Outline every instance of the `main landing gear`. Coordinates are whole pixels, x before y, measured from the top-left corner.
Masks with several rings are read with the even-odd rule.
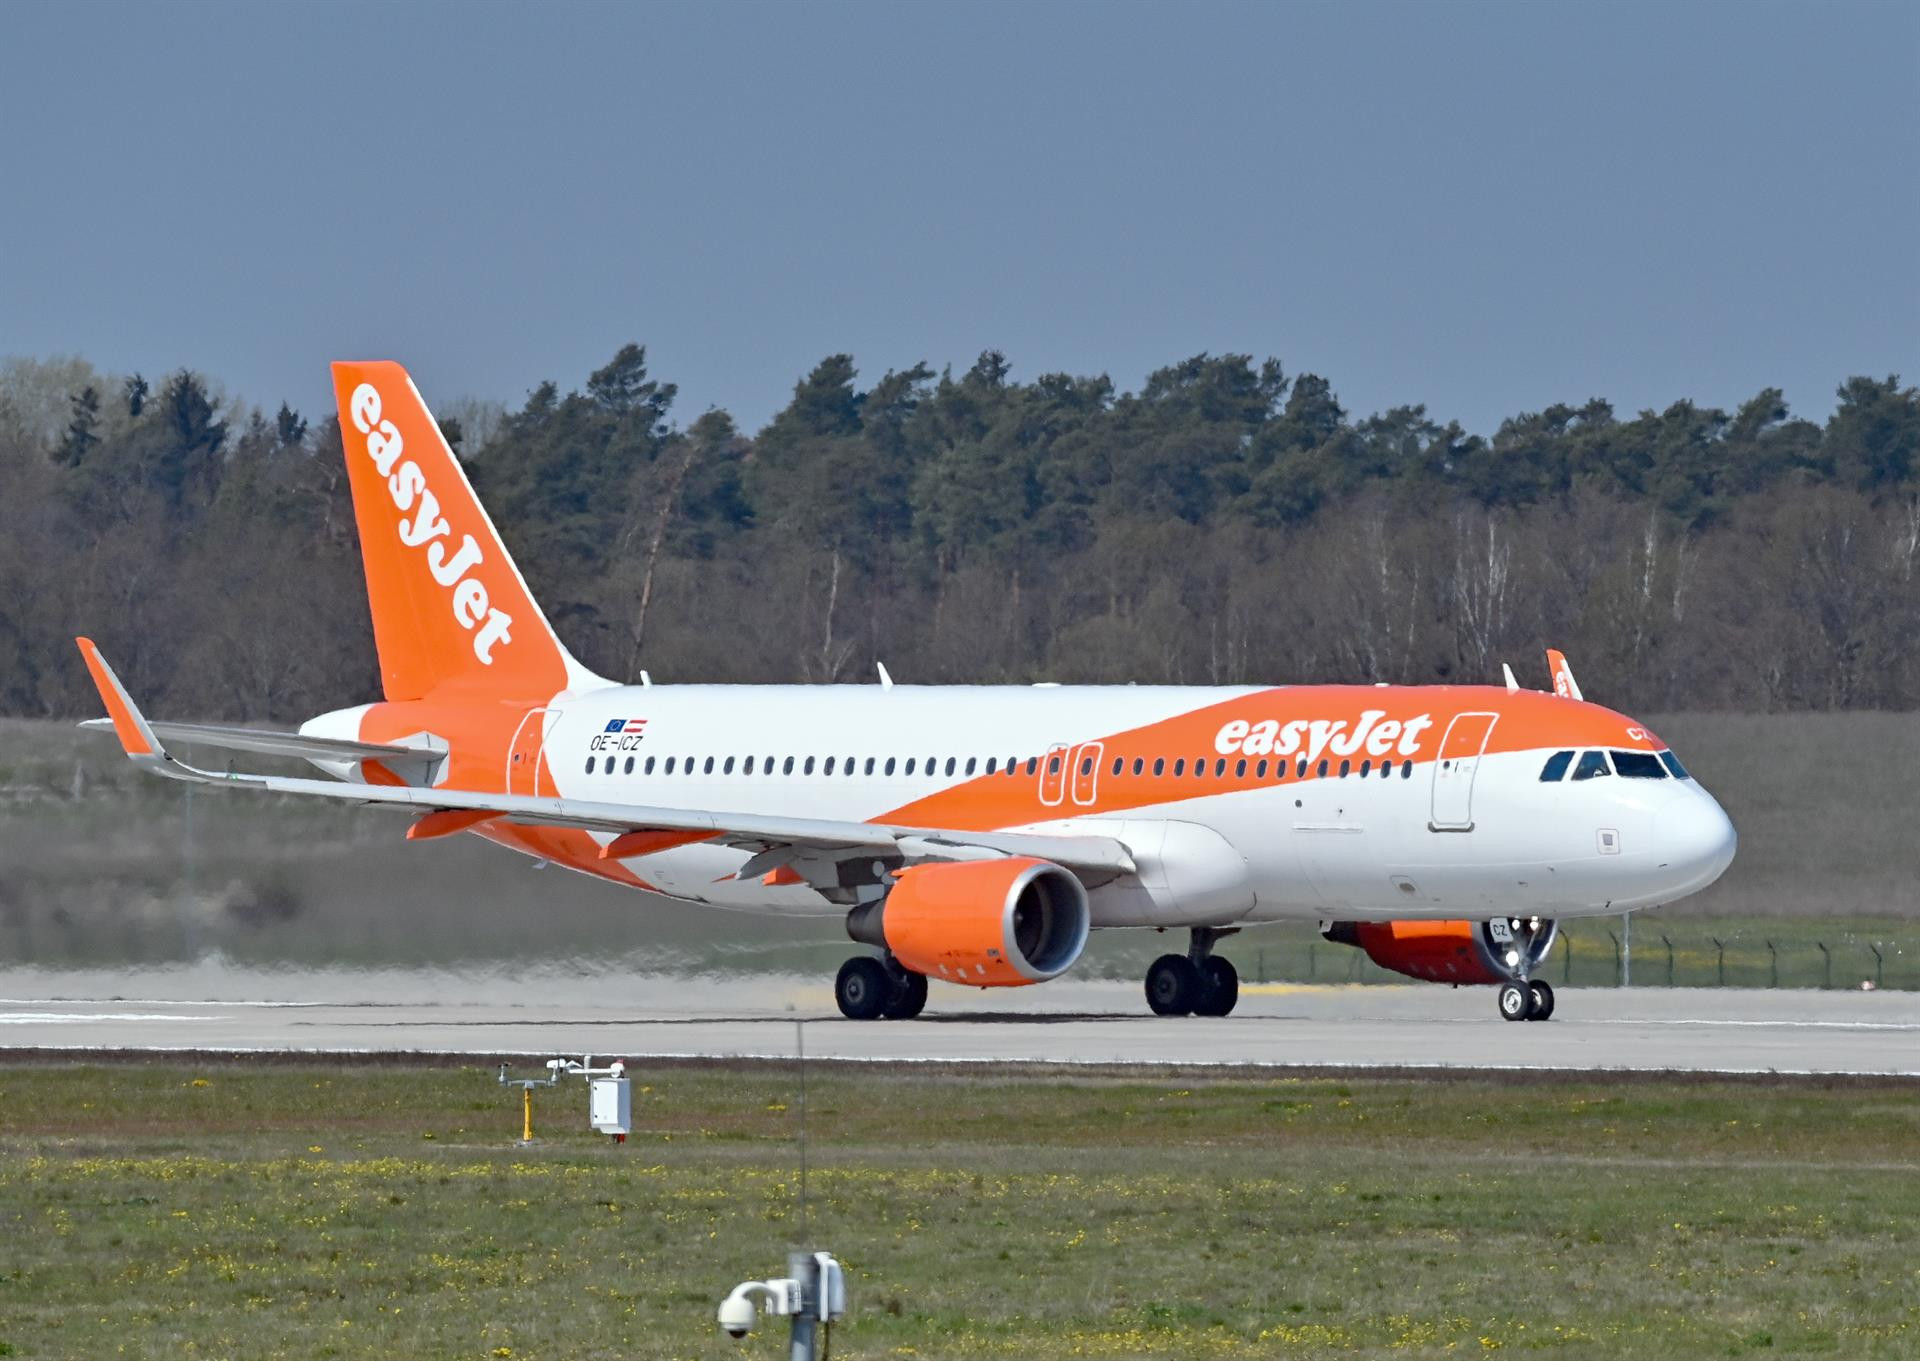
[[[1543,980],[1521,980],[1510,980],[1499,988],[1497,1001],[1501,1016],[1508,1021],[1545,1021],[1552,1016],[1555,1003],[1554,992],[1551,986]]]
[[[847,960],[839,970],[835,988],[836,1001],[843,1015],[854,1020],[891,1019],[911,1019],[919,1016],[926,1005],[928,985],[926,976],[906,969],[891,957],[858,956]]]
[[[1145,989],[1150,1008],[1158,1015],[1192,1015],[1223,1017],[1231,1013],[1237,1003],[1239,982],[1236,969],[1229,960],[1211,955],[1216,940],[1233,933],[1233,929],[1193,927],[1187,955],[1165,954],[1154,961],[1146,974]]]

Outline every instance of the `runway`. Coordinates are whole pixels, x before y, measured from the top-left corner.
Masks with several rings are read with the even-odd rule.
[[[0,970],[0,1051],[28,1049],[557,1055],[700,1058],[790,1057],[802,1019],[809,1056],[837,1060],[1294,1066],[1889,1075],[1920,1076],[1920,994],[1726,989],[1563,989],[1553,1021],[1509,1024],[1495,1015],[1492,990],[1429,986],[1248,986],[1228,1019],[1158,1018],[1147,1013],[1138,983],[1089,979],[985,993],[935,984],[922,1020],[852,1023],[837,1015],[828,980],[764,974],[695,978],[553,968],[512,974],[385,970],[269,971],[209,965],[128,973]]]

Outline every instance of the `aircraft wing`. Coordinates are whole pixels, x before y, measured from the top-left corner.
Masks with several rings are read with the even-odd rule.
[[[630,855],[700,840],[754,851],[741,877],[777,869],[802,856],[855,854],[910,863],[1025,855],[1048,860],[1096,882],[1136,870],[1127,846],[1113,838],[974,831],[613,803],[557,797],[480,792],[406,784],[363,784],[321,779],[207,771],[182,762],[164,748],[163,733],[238,749],[341,760],[392,759],[384,746],[230,729],[148,722],[90,639],[76,640],[110,716],[82,726],[112,728],[132,762],[153,773],[180,780],[398,809],[422,815],[409,835],[436,836],[493,821],[578,828],[616,837],[602,853],[619,852],[618,842],[632,834]],[[194,731],[227,734],[223,742],[184,736]],[[420,750],[402,747],[393,750],[418,762]],[[235,733],[247,734],[257,745],[240,747]],[[372,747],[364,757],[344,749]]]
[[[444,748],[365,742],[309,736],[297,733],[221,725],[149,721],[148,728],[160,741],[308,760],[353,763],[378,760],[405,778],[418,769],[424,777],[447,756]],[[80,728],[92,730],[113,730],[114,720],[105,718],[82,721]]]

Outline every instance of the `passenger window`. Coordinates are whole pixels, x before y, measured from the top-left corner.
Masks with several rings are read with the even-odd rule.
[[[1185,771],[1185,762],[1183,757],[1175,761],[1172,774],[1176,777],[1184,775]]]
[[[875,768],[876,758],[869,757],[865,759],[864,773],[869,776],[873,775]],[[891,773],[891,766],[889,762],[888,772]]]
[[[1667,779],[1667,771],[1656,755],[1646,752],[1615,750],[1610,753],[1616,773],[1625,778],[1658,779]]]
[[[904,775],[911,776],[915,773],[916,763],[916,758],[907,758],[904,768]]]
[[[650,776],[653,774],[655,765],[656,758],[650,756],[644,761],[643,774]]]
[[[1246,775],[1247,763],[1246,759],[1242,758],[1237,761],[1235,770],[1236,778],[1242,778]]]
[[[1671,750],[1665,750],[1659,753],[1659,758],[1674,778],[1680,780],[1690,779],[1688,772]]]
[[[782,773],[785,775],[792,775],[795,762],[795,757],[789,756],[784,759],[782,766]]]
[[[1359,776],[1363,778],[1369,775],[1371,770],[1371,760],[1363,760],[1359,769]]]
[[[1573,759],[1574,751],[1567,750],[1554,753],[1547,759],[1539,778],[1542,783],[1558,782],[1563,779]]]
[[[1296,778],[1305,778],[1308,772],[1308,761],[1304,756],[1298,760],[1296,772]]]
[[[676,758],[672,757],[668,757],[665,762],[664,773],[670,775],[675,774],[675,768]]]
[[[809,776],[814,773],[815,763],[815,757],[809,756],[804,759],[803,766],[803,774]]]
[[[1323,758],[1318,764],[1317,772],[1318,777],[1325,778],[1328,774],[1329,768],[1329,764],[1328,760]]]
[[[751,755],[744,759],[743,773],[750,776],[755,772],[755,758]]]
[[[1135,757],[1132,766],[1132,774],[1137,777],[1142,775],[1145,767],[1143,758]]]
[[[896,758],[889,757],[885,759],[884,768],[884,775],[891,776],[894,774],[896,765]]]
[[[1205,758],[1200,758],[1196,760],[1193,769],[1194,778],[1201,778],[1205,776],[1207,772],[1207,762]]]
[[[825,761],[823,768],[823,774],[829,776],[833,775],[835,768],[836,758],[829,756]]]
[[[624,773],[630,775],[633,773],[635,766],[635,758],[630,756],[625,759],[624,766]]]
[[[723,762],[723,774],[729,775],[733,774],[736,758],[730,756]]]
[[[1608,765],[1605,753],[1598,751],[1588,751],[1581,754],[1572,777],[1576,782],[1598,777],[1609,776],[1612,772]]]
[[[1085,777],[1091,774],[1094,759],[1090,756],[1084,756],[1081,762],[1079,773],[1081,777]]]
[[[1226,770],[1226,762],[1225,758],[1219,758],[1216,760],[1214,773],[1216,778],[1223,778]]]
[[[596,767],[596,758],[590,756],[587,760],[585,766],[585,773],[589,775],[594,774]]]
[[[1156,776],[1162,776],[1165,772],[1165,758],[1156,758],[1153,765],[1153,774]]]
[[[1339,778],[1345,778],[1349,775],[1351,764],[1349,760],[1342,760],[1339,769]]]
[[[965,766],[965,775],[972,776],[975,772],[977,758],[969,757]]]
[[[691,775],[695,773],[695,758],[687,757],[683,759],[682,765],[683,773],[687,775]]]
[[[955,774],[956,770],[956,758],[950,757],[946,759],[945,768],[945,774],[951,776]]]
[[[1380,774],[1383,779],[1391,777],[1393,763],[1390,758],[1382,761],[1380,768]]]
[[[1409,760],[1401,762],[1401,778],[1406,779],[1411,777],[1413,769],[1413,762]]]
[[[1264,758],[1258,761],[1256,768],[1256,778],[1265,779],[1267,775],[1269,766],[1268,760]]]
[[[1029,757],[1026,763],[1026,774],[1030,776],[1036,774],[1038,761],[1036,757]]]
[[[1058,774],[1061,769],[1060,757],[1056,755],[1050,758],[1048,762],[1048,775]]]

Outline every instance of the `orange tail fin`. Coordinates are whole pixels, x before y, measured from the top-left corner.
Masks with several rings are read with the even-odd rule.
[[[332,368],[384,690],[387,700],[415,700],[450,685],[538,701],[593,678],[570,657],[544,617],[408,374],[397,362],[336,362]]]

